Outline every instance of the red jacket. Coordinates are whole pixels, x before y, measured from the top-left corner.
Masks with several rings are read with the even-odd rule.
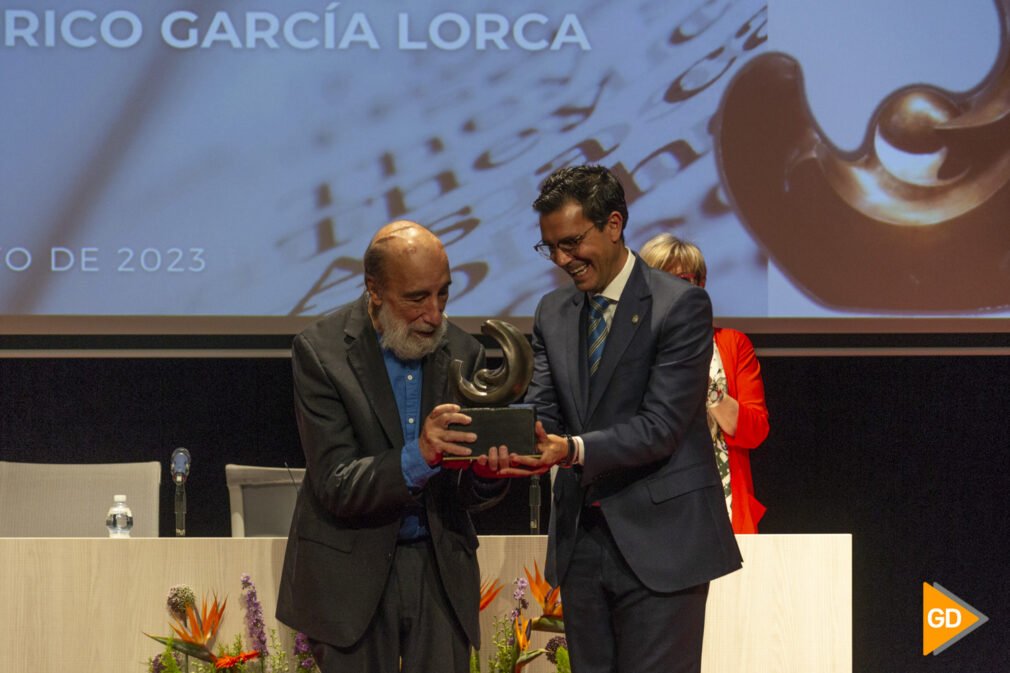
[[[732,501],[732,524],[735,533],[757,533],[757,525],[766,509],[755,497],[749,457],[749,451],[758,447],[767,437],[769,430],[768,414],[759,364],[750,340],[741,332],[726,328],[715,328],[715,340],[727,379],[728,394],[739,402],[739,413],[736,435],[723,434],[728,448]]]

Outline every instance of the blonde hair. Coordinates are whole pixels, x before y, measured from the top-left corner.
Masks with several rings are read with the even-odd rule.
[[[697,285],[704,286],[707,278],[707,267],[703,256],[700,250],[696,245],[682,240],[668,233],[663,233],[654,237],[644,244],[639,254],[646,263],[655,268],[671,273],[694,274]]]

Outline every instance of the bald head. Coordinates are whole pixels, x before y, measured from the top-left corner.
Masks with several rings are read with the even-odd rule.
[[[451,279],[447,255],[439,239],[423,226],[407,221],[397,221],[384,226],[374,236],[365,254],[365,278],[369,301],[369,313],[376,331],[380,334],[382,346],[391,350],[404,360],[419,359],[435,349],[446,330],[443,314],[447,301]]]
[[[373,286],[380,289],[388,283],[388,271],[390,262],[399,262],[418,257],[433,261],[441,257],[448,264],[444,249],[439,239],[426,228],[415,222],[400,219],[383,226],[377,231],[366,250],[364,257],[364,268],[366,283],[370,291]]]

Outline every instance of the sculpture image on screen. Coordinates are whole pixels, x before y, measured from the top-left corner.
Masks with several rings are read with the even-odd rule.
[[[840,152],[818,127],[808,105],[800,64],[786,53],[765,53],[747,63],[728,86],[721,105],[716,151],[723,181],[744,224],[784,273],[816,300],[836,309],[916,312],[989,311],[1010,307],[1010,91],[1010,2],[1000,0],[1002,50],[994,69],[977,89],[960,94],[923,84],[902,87],[880,102],[862,146],[855,152]]]

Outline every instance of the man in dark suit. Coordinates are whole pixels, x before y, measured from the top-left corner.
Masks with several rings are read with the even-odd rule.
[[[548,579],[560,588],[574,673],[665,673],[699,671],[708,581],[740,568],[741,558],[729,524],[707,424],[705,399],[713,342],[711,303],[703,289],[647,266],[626,248],[623,236],[628,213],[622,186],[604,167],[582,166],[559,169],[546,179],[533,208],[539,213],[542,240],[535,248],[570,276],[574,285],[547,294],[537,308],[533,332],[535,372],[525,401],[534,404],[543,426],[537,428],[539,457],[513,456],[512,460],[538,472],[560,464],[555,481],[546,567]]]
[[[308,470],[298,497],[285,556],[277,609],[278,619],[308,635],[318,664],[324,673],[466,672],[470,645],[479,646],[479,573],[476,558],[477,538],[467,510],[490,505],[502,497],[507,481],[478,477],[473,470],[448,470],[441,467],[442,454],[467,455],[474,433],[448,430],[449,423],[470,423],[453,400],[448,374],[451,362],[458,358],[469,375],[483,365],[484,353],[478,342],[443,318],[451,280],[444,246],[426,229],[412,222],[395,222],[380,229],[370,244],[364,260],[367,295],[313,324],[295,338],[292,350],[296,416]],[[497,448],[477,462],[488,474],[496,470],[499,459],[507,460],[506,450]]]

